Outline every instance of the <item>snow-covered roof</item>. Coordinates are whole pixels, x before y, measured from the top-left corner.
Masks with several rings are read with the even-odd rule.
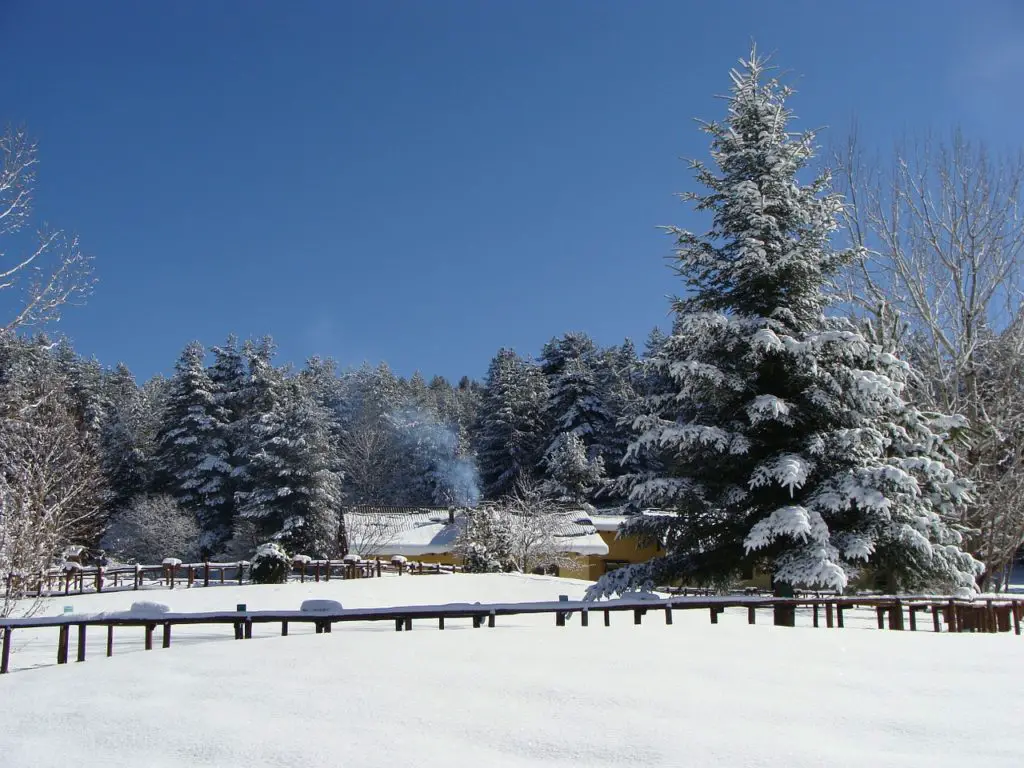
[[[393,535],[384,539],[373,554],[382,555],[401,555],[409,557],[437,554],[446,554],[451,551],[458,533],[458,526],[448,522],[447,515],[441,521],[436,514],[415,512],[394,516],[388,523],[394,526],[395,531]]]
[[[624,512],[613,510],[600,510],[596,513],[589,516],[596,530],[603,532],[618,532],[623,524],[633,516]],[[675,512],[671,511],[652,509],[645,509],[640,512],[639,515],[650,517],[658,517],[675,516]]]
[[[617,532],[627,516],[623,514],[598,514],[590,516],[592,523],[597,531],[604,532]]]
[[[384,507],[357,507],[346,512],[346,522],[365,525],[379,525],[390,532],[374,539],[373,552],[363,553],[383,556],[401,555],[409,557],[450,554],[458,534],[458,511],[451,514],[445,509],[431,509]],[[586,512],[570,511],[565,513],[555,534],[561,551],[582,555],[607,555],[609,551]]]
[[[609,554],[609,547],[596,531],[588,534],[568,537],[558,537],[558,547],[561,551],[581,555],[587,555],[604,556]]]

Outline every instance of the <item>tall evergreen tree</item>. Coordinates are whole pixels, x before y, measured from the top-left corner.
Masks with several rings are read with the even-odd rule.
[[[109,512],[126,508],[132,499],[149,491],[153,481],[153,458],[159,426],[159,413],[149,407],[130,370],[121,362],[106,379],[105,387],[108,406],[100,433],[101,465],[110,489]]]
[[[261,537],[280,542],[290,550],[320,557],[333,556],[340,497],[340,479],[334,468],[337,463],[330,437],[328,414],[309,392],[304,390],[299,379],[285,379],[280,371],[260,370],[267,361],[260,354],[252,360],[264,394],[250,422],[251,439],[246,449],[247,464],[243,489],[236,494],[238,517],[254,524]]]
[[[665,543],[664,558],[607,575],[593,590],[594,595],[673,578],[713,581],[737,575],[745,566],[759,565],[771,572],[779,595],[798,585],[844,589],[851,575],[866,562],[887,569],[902,587],[973,588],[977,563],[959,548],[960,536],[946,522],[966,500],[966,485],[943,461],[950,423],[918,412],[903,396],[909,366],[866,339],[848,320],[825,316],[830,276],[857,254],[834,250],[829,243],[843,202],[830,192],[827,174],[805,185],[798,178],[814,154],[814,135],[787,133],[789,90],[765,76],[764,62],[754,53],[733,76],[727,121],[705,124],[717,170],[695,162],[696,177],[708,191],[690,195],[698,210],[713,214],[713,228],[703,237],[677,228],[677,268],[690,294],[674,303],[675,327],[656,358],[657,367],[674,382],[674,393],[636,421],[641,433],[629,449],[632,455],[651,453],[663,471],[632,488],[633,499],[677,514],[639,517],[631,529]]]
[[[157,443],[157,490],[173,497],[181,507],[196,514],[202,530],[200,545],[205,554],[216,552],[230,534],[232,520],[223,518],[225,486],[224,477],[230,469],[228,449],[213,386],[204,365],[205,350],[200,343],[192,342],[183,350],[170,384]]]
[[[517,482],[537,479],[548,432],[547,417],[548,389],[545,377],[537,365],[520,357],[512,350],[502,348],[491,362],[481,401],[480,421],[476,433],[480,470],[486,497],[496,498],[512,492]]]

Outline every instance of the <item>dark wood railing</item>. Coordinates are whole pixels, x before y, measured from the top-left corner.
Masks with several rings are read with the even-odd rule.
[[[0,651],[0,674],[9,672],[13,631],[20,629],[58,628],[57,664],[66,664],[69,658],[71,628],[77,629],[76,661],[83,662],[86,657],[86,636],[88,627],[106,627],[106,656],[112,656],[115,627],[143,629],[145,650],[152,650],[155,628],[160,627],[162,648],[170,647],[173,627],[185,625],[232,625],[235,639],[251,639],[255,625],[280,624],[280,635],[288,635],[290,623],[313,624],[317,633],[330,633],[334,624],[350,622],[394,621],[396,631],[411,630],[414,621],[436,621],[439,629],[444,631],[446,620],[470,619],[474,628],[496,625],[497,617],[534,614],[554,614],[556,626],[565,627],[568,618],[578,614],[581,626],[588,626],[591,615],[602,615],[604,626],[610,626],[613,613],[632,612],[634,624],[639,625],[648,612],[663,612],[665,624],[672,624],[674,610],[707,610],[711,624],[717,624],[722,613],[729,608],[746,608],[749,625],[756,622],[757,611],[785,607],[810,609],[813,627],[841,628],[845,626],[845,612],[859,607],[875,610],[878,629],[917,631],[919,613],[931,618],[931,631],[941,632],[943,622],[949,632],[1010,632],[1021,635],[1021,621],[1024,616],[1024,598],[1001,598],[974,600],[932,596],[834,597],[770,598],[760,597],[730,596],[651,600],[624,599],[601,602],[572,601],[517,603],[432,605],[340,610],[329,614],[298,611],[268,611],[132,615],[128,613],[13,619],[0,620],[2,644]]]
[[[15,587],[24,587],[24,594],[37,597],[78,594],[126,589],[130,586],[133,590],[158,585],[173,588],[180,585],[191,587],[230,583],[248,583],[252,565],[247,561],[231,562],[209,562],[148,565],[90,566],[67,569],[59,568],[48,569],[27,579],[27,583],[18,583],[27,577],[17,574],[7,574],[5,581],[6,594],[10,594]],[[309,579],[317,582],[334,578],[366,578],[379,577],[385,573],[414,575],[452,573],[461,570],[458,566],[412,562],[398,562],[377,559],[360,561],[342,560],[314,560],[293,563],[289,578],[303,582]]]

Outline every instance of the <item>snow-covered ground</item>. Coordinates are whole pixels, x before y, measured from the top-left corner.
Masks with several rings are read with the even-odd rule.
[[[550,616],[500,617],[496,628],[469,629],[469,621],[451,622],[443,633],[430,621],[398,634],[389,623],[340,625],[326,635],[278,636],[279,626],[257,627],[252,641],[234,641],[229,627],[189,630],[176,627],[172,648],[141,652],[141,630],[120,629],[114,659],[103,658],[103,631],[89,637],[89,660],[53,667],[56,630],[15,632],[14,673],[1,678],[0,756],[10,766],[236,766],[398,764],[425,766],[787,766],[1016,766],[1021,764],[1019,681],[1024,673],[1023,639],[1012,635],[957,635],[878,631],[867,611],[842,630],[771,628],[767,611],[757,627],[746,626],[745,612],[728,613],[712,626],[705,611],[677,612],[672,627],[654,613],[636,628],[629,614],[616,615],[610,629],[599,621],[556,628]],[[67,603],[78,613],[127,609],[135,599],[159,600],[177,611],[232,609],[241,601],[251,609],[292,609],[310,597],[340,600],[346,608],[437,603],[536,601],[581,596],[587,583],[537,577],[460,575],[386,578],[361,581],[114,593],[55,599],[42,613],[59,614]]]

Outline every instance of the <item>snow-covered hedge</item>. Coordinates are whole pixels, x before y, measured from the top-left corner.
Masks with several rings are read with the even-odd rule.
[[[265,543],[258,547],[251,564],[251,579],[253,583],[272,584],[285,583],[291,567],[292,560],[278,543]]]

